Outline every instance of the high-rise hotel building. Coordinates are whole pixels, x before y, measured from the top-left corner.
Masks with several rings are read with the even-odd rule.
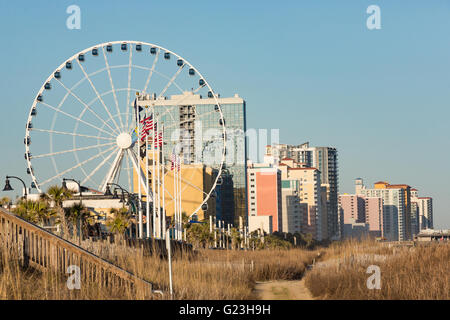
[[[326,188],[327,214],[327,232],[323,235],[323,239],[337,237],[339,233],[338,214],[338,170],[337,149],[332,147],[310,147],[309,142],[299,145],[295,145],[279,144],[266,147],[266,155],[274,157],[279,162],[284,158],[289,158],[300,165],[304,167],[316,168],[320,173],[321,186]]]
[[[253,217],[267,216],[271,216],[272,226],[272,232],[278,232],[282,231],[282,213],[281,178],[281,171],[274,167],[269,166],[265,164],[254,164],[249,161],[248,169],[248,213],[249,225],[254,224],[250,221],[255,219]]]
[[[320,173],[318,168],[306,167],[301,164],[297,163],[292,158],[283,158],[279,166],[281,172],[283,196],[289,197],[290,201],[298,200],[298,205],[293,207],[294,213],[286,213],[287,224],[294,222],[294,227],[296,224],[296,216],[301,219],[298,224],[302,233],[311,234],[313,238],[320,241],[326,239],[327,224],[326,205],[323,200],[326,196],[326,191],[321,186]],[[293,193],[289,193],[289,189],[296,191]],[[289,208],[289,203],[286,203],[285,208]],[[287,226],[287,230],[292,229],[292,227]],[[289,219],[289,215],[294,219]],[[286,215],[283,212],[283,217]]]
[[[411,189],[411,201],[414,208],[414,218],[416,219],[415,224],[415,233],[419,233],[420,230],[429,229],[433,229],[433,206],[431,197],[419,197],[419,190],[415,189]]]
[[[339,195],[339,216],[341,236],[344,238],[352,235],[346,234],[346,230],[352,230],[352,226],[356,224],[366,224],[367,231],[367,235],[378,237],[382,237],[384,232],[383,227],[383,201],[381,197],[367,197],[361,194],[362,188],[358,189],[358,181],[362,179],[357,179],[357,184],[356,188],[357,194],[343,194]]]
[[[164,149],[164,159],[170,159],[174,144],[180,143],[182,147],[182,160],[181,171],[185,167],[186,174],[190,173],[186,170],[191,166],[204,166],[204,174],[197,174],[191,178],[195,179],[181,188],[190,188],[194,190],[209,188],[210,182],[214,180],[221,158],[217,156],[223,149],[223,138],[226,142],[226,157],[221,176],[221,184],[217,186],[213,193],[215,205],[214,211],[210,205],[207,214],[216,214],[217,218],[225,222],[237,225],[240,216],[246,220],[247,212],[247,185],[246,170],[247,149],[245,136],[246,126],[246,102],[236,94],[232,97],[218,98],[225,121],[226,134],[223,135],[222,126],[214,97],[201,97],[201,95],[190,92],[184,92],[183,94],[170,96],[155,100],[148,96],[143,96],[138,99],[138,105],[143,107],[149,105],[153,106],[160,123],[172,123],[165,126],[164,132],[166,145]],[[197,192],[195,198],[182,197],[182,209],[189,207],[191,203],[202,202],[205,192]]]
[[[404,184],[392,185],[384,181],[376,182],[373,189],[366,189],[362,184],[362,180],[358,179],[356,180],[356,193],[368,197],[377,197],[382,199],[383,210],[382,229],[383,237],[390,241],[403,241],[411,239],[411,210],[410,187]]]

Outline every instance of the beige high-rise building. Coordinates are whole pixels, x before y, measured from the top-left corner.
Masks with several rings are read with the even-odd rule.
[[[309,233],[313,234],[315,230],[311,230],[310,225],[308,222],[308,204],[300,202],[300,199],[298,195],[298,189],[299,189],[297,180],[282,180],[282,231],[288,233],[294,234],[295,233]]]
[[[433,206],[431,197],[419,197],[419,190],[412,188],[411,191],[411,203],[415,203],[417,220],[417,224],[416,228],[417,234],[420,230],[429,229],[433,229]]]
[[[406,211],[407,211],[405,195],[406,193],[404,188],[400,185],[396,188],[385,182],[376,182],[373,189],[366,189],[363,184],[361,188],[358,187],[359,194],[368,197],[381,198],[383,208],[382,210],[383,214],[381,224],[382,236],[388,240],[393,241],[404,241],[410,239],[411,236],[410,231],[410,226],[405,224],[410,223],[409,217],[405,220]]]
[[[282,162],[286,158],[296,163],[302,167],[316,168],[320,174],[321,186],[326,187],[327,205],[327,228],[326,233],[322,233],[324,238],[337,238],[339,233],[338,216],[338,174],[337,149],[332,147],[311,147],[307,142],[300,145],[295,145],[279,144],[266,147],[266,155],[273,158],[273,162]]]
[[[282,173],[282,181],[293,180],[298,182],[297,188],[299,203],[307,204],[307,212],[306,217],[303,218],[302,230],[313,234],[313,237],[317,240],[322,240],[328,238],[323,229],[323,214],[326,214],[326,210],[323,206],[322,196],[324,195],[324,189],[321,189],[320,171],[315,168],[304,167],[289,158],[283,158],[279,167]]]

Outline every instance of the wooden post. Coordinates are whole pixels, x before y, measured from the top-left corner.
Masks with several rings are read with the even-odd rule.
[[[24,241],[23,230],[20,226],[18,238],[18,250],[20,265],[23,266],[24,266],[25,259],[24,254]]]

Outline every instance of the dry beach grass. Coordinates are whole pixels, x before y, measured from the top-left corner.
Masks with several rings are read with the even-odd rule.
[[[254,299],[253,289],[256,281],[279,279],[289,280],[300,279],[306,267],[312,260],[317,253],[299,249],[290,250],[231,251],[217,250],[201,250],[194,255],[175,256],[173,260],[173,273],[174,299],[197,299],[201,300],[214,299],[220,300],[227,299]],[[80,290],[68,290],[66,284],[67,276],[29,269],[22,269],[16,254],[2,247],[0,255],[0,299],[143,299],[132,292],[121,290],[100,290],[95,283],[83,283]],[[167,260],[152,256],[144,256],[141,251],[120,246],[101,244],[90,249],[104,258],[153,283],[155,288],[166,292],[164,299],[169,299],[168,290],[169,285]]]
[[[305,281],[306,285],[314,296],[321,299],[426,299],[450,299],[450,245],[445,243],[439,244],[419,245],[412,247],[390,247],[370,241],[359,242],[349,241],[340,244],[336,244],[325,250],[322,261],[311,271],[306,274]],[[379,265],[381,276],[381,289],[368,289],[366,283],[371,274],[366,273],[368,265]]]

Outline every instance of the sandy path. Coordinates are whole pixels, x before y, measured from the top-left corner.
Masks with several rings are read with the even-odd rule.
[[[284,280],[265,282],[257,282],[255,286],[254,292],[257,298],[261,300],[314,300],[311,294],[304,284],[304,279],[301,280],[296,280],[292,281]]]

